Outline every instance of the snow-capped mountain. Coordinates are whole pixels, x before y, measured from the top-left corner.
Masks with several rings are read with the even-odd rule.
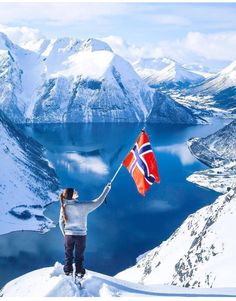
[[[236,160],[236,119],[229,124],[224,127],[215,133],[204,138],[193,138],[188,141],[189,148],[196,158],[201,161],[208,166],[213,167],[218,167],[224,163],[228,163],[233,160]]]
[[[236,187],[236,120],[228,125],[216,132],[216,133],[205,138],[195,138],[191,139],[188,143],[191,151],[198,159],[212,168],[205,170],[196,172],[187,178],[188,181],[198,184],[200,186],[209,188],[221,193],[226,193],[230,189]]]
[[[111,121],[126,122],[138,122],[147,120],[149,115],[153,110],[158,114],[155,89],[151,89],[139,76],[128,62],[113,52],[109,45],[102,41],[95,39],[79,40],[71,38],[63,38],[48,40],[39,39],[34,46],[27,44],[29,48],[35,50],[24,49],[12,43],[5,34],[0,35],[0,80],[1,86],[0,107],[14,122],[107,122]],[[177,105],[175,109],[177,118],[171,112],[168,121],[168,111],[163,111],[165,100],[162,96],[161,102],[162,110],[161,114],[166,118],[158,118],[157,121],[183,123],[193,120],[189,116],[190,112],[186,110],[183,116],[184,108]],[[155,123],[153,113],[151,119]],[[171,102],[168,100],[167,108]]]
[[[177,62],[171,59],[167,58],[160,58],[156,59],[142,59],[135,63],[134,66],[135,69],[140,76],[149,86],[154,87],[161,85],[168,85],[179,86],[188,85],[200,82],[204,80],[203,76],[187,69],[183,66]]]
[[[31,115],[37,95],[37,89],[42,85],[44,80],[43,76],[45,69],[42,58],[38,54],[28,50],[26,50],[12,43],[5,34],[0,33],[0,107],[11,120],[17,122],[23,122],[27,117]]]
[[[157,284],[164,284],[191,287],[236,287],[235,272],[236,264],[235,258],[236,244],[234,238],[234,231],[236,222],[235,218],[236,202],[236,195],[234,191],[233,196],[227,195],[220,196],[212,205],[203,208],[188,217],[182,225],[174,233],[168,240],[163,242],[161,245],[146,253],[138,259],[136,265],[118,274],[116,278],[142,283],[146,285]]]
[[[204,138],[190,140],[189,145],[193,154],[201,161],[215,168],[195,173],[188,178],[188,180],[197,184],[225,194],[218,197],[213,204],[205,207],[190,215],[184,222],[172,235],[169,239],[165,241],[159,246],[137,258],[136,265],[118,274],[116,277],[120,279],[128,279],[137,283],[150,284],[169,284],[188,287],[235,287],[236,283],[235,275],[236,263],[235,257],[236,251],[236,244],[234,238],[234,230],[236,226],[236,221],[235,217],[236,211],[236,143],[235,133],[236,127],[236,122],[234,121],[214,134]]]
[[[48,72],[47,79],[42,87],[35,105],[32,118],[33,122],[64,122],[68,121],[72,122],[121,121],[142,121],[147,117],[152,106],[152,92],[142,81],[134,71],[131,65],[120,57],[112,52],[110,47],[104,42],[92,39],[77,43],[73,42],[73,54],[71,47],[63,45],[63,48],[50,46],[44,51],[43,55]],[[64,54],[70,49],[69,55]],[[72,43],[68,41],[67,44]]]
[[[192,72],[198,74],[202,76],[206,79],[213,76],[215,73],[210,71],[209,68],[201,64],[195,63],[191,64],[183,64],[183,67]]]
[[[211,77],[202,84],[195,88],[195,91],[198,92],[212,94],[216,94],[224,90],[232,87],[236,87],[236,61],[233,61],[232,63],[222,70],[212,77]]]
[[[2,34],[0,46],[1,50],[0,56],[1,68],[1,107],[11,119],[20,122],[26,120],[35,122],[94,121],[140,121],[145,119],[149,112],[152,104],[152,92],[142,81],[134,71],[131,65],[120,57],[114,54],[106,43],[93,39],[82,41],[67,38],[48,41],[44,44],[44,48],[40,47],[40,53],[25,50],[12,43],[6,36]]]
[[[24,230],[32,230],[44,232],[53,226],[52,221],[47,218],[43,215],[45,205],[57,200],[57,196],[58,182],[53,168],[50,167],[48,161],[44,158],[42,146],[32,139],[24,135],[22,131],[18,130],[0,109],[0,156],[1,160],[0,179],[0,198],[1,206],[0,219],[1,221],[0,234],[8,233],[13,231]]]
[[[136,284],[129,281],[120,280],[113,277],[90,271],[87,271],[87,274],[82,282],[82,290],[78,284],[76,284],[72,276],[64,276],[63,267],[60,263],[56,262],[54,266],[33,271],[11,281],[4,286],[0,293],[0,297],[101,297],[105,298],[110,297],[154,297],[163,299],[163,297],[168,298],[168,300],[175,300],[176,298],[197,297],[231,297],[236,295],[236,288],[205,289],[197,289],[193,290],[188,288],[182,288],[174,286],[170,286],[156,285],[148,286],[140,284]]]

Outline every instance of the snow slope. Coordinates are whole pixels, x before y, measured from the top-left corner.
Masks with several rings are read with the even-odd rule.
[[[203,171],[197,172],[186,179],[204,187],[209,188],[224,194],[218,197],[214,203],[199,210],[195,213],[191,214],[177,230],[173,233],[169,239],[165,241],[159,246],[137,258],[136,265],[118,274],[116,277],[120,279],[132,280],[137,283],[150,284],[164,284],[188,287],[236,287],[236,280],[235,276],[236,262],[235,258],[236,250],[236,242],[234,238],[234,233],[236,225],[236,221],[235,217],[236,211],[236,137],[235,133],[236,127],[236,122],[234,121],[214,134],[205,138],[197,139],[190,139],[189,146],[192,152],[199,160],[214,168]]]
[[[159,285],[151,286],[145,286],[141,284],[137,284],[127,281],[122,281],[112,277],[90,271],[87,271],[87,275],[83,285],[83,289],[81,291],[74,282],[73,278],[64,275],[63,270],[63,266],[57,262],[54,266],[33,271],[15,279],[6,284],[0,294],[4,297],[104,297],[152,297],[159,298],[168,297],[168,300],[176,299],[176,297],[207,297],[236,296],[236,288],[208,289],[195,289],[195,290],[170,286],[163,286]]]
[[[141,256],[136,265],[116,275],[118,279],[131,280],[137,283],[142,283],[146,285],[155,284],[162,284],[175,285],[187,287],[236,287],[235,271],[236,267],[235,255],[236,249],[236,243],[234,239],[234,231],[236,224],[235,216],[236,208],[236,194],[229,191],[229,195],[220,196],[212,205],[203,208],[188,217],[182,225],[174,232],[170,238],[159,246]]]
[[[1,204],[0,219],[0,234],[8,233],[13,231],[26,230],[33,230],[43,232],[48,231],[49,228],[53,226],[52,221],[47,218],[43,215],[45,205],[57,200],[57,196],[58,182],[54,170],[49,165],[48,161],[44,158],[42,146],[32,139],[26,136],[12,124],[8,118],[0,111],[0,156],[1,160],[0,177],[0,200]]]
[[[140,76],[149,85],[153,87],[157,86],[161,84],[172,84],[176,85],[183,84],[189,84],[198,83],[204,80],[203,76],[195,73],[187,69],[180,64],[173,60],[168,58],[159,58],[157,59],[142,59],[134,64],[135,69]]]
[[[235,87],[236,85],[236,61],[233,61],[232,63],[222,70],[215,75],[211,77],[207,80],[201,85],[196,88],[195,91],[198,92],[211,94],[215,94],[224,90],[231,87]]]

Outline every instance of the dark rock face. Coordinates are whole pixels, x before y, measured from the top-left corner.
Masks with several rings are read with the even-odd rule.
[[[197,119],[193,114],[188,108],[186,108],[175,101],[170,97],[160,92],[156,91],[153,97],[153,107],[149,116],[147,120],[147,122],[152,123],[166,123],[187,124],[197,124]]]
[[[229,124],[215,133],[204,138],[193,138],[189,140],[189,146],[190,150],[193,154],[195,156],[201,161],[205,164],[210,167],[216,167],[223,164],[236,159],[236,119]]]

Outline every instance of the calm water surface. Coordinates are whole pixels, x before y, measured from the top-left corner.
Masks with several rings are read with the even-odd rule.
[[[87,246],[85,256],[85,264],[86,268],[109,275],[113,275],[126,268],[135,264],[136,257],[145,252],[155,247],[168,238],[189,214],[206,205],[212,203],[218,194],[199,187],[186,181],[186,177],[195,171],[207,168],[195,159],[190,153],[185,143],[192,136],[205,136],[221,128],[227,121],[215,120],[213,124],[204,126],[200,125],[188,127],[172,125],[147,125],[146,130],[157,158],[161,181],[160,185],[155,184],[148,192],[145,198],[138,194],[132,178],[123,166],[113,184],[106,204],[104,204],[89,216]],[[83,200],[89,200],[98,196],[107,182],[111,179],[117,168],[131,148],[142,127],[141,124],[48,124],[27,126],[23,128],[26,133],[40,142],[46,148],[46,155],[54,167],[58,176],[61,187],[75,187],[79,192],[79,198]],[[53,265],[57,261],[63,263],[64,257],[63,237],[58,226],[45,234],[29,231],[11,233],[0,236],[0,286],[4,285],[8,281],[29,271],[36,269]],[[47,207],[45,214],[57,223],[59,211],[59,203],[55,203]]]

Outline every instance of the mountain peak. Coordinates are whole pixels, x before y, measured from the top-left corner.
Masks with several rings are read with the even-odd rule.
[[[80,48],[80,50],[85,51],[92,51],[90,52],[97,51],[108,51],[113,52],[111,48],[107,43],[97,39],[91,38],[88,39],[82,42],[82,44]]]
[[[8,49],[13,47],[13,43],[10,40],[7,35],[2,32],[0,32],[0,49],[5,50],[10,50]]]
[[[193,83],[203,81],[204,77],[191,71],[187,69],[182,65],[176,61],[170,58],[164,57],[159,58],[142,59],[134,64],[135,69],[139,74],[150,86],[154,86],[163,83]]]
[[[235,60],[233,61],[232,62],[232,63],[222,70],[221,73],[227,74],[226,73],[236,72],[236,60]]]

